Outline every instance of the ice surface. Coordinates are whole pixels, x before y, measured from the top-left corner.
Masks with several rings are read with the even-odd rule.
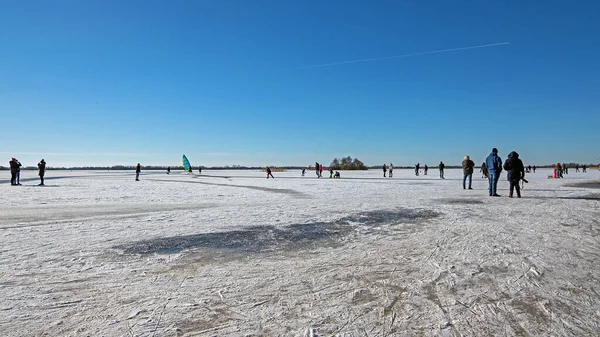
[[[597,335],[600,330],[599,172],[571,173],[561,180],[548,178],[549,169],[528,175],[522,199],[509,199],[505,174],[499,183],[500,198],[487,197],[487,181],[475,172],[472,190],[462,190],[461,170],[446,170],[446,180],[439,179],[438,171],[431,169],[428,176],[414,176],[412,170],[394,170],[395,178],[382,178],[382,171],[342,172],[342,179],[316,178],[314,172],[273,172],[276,178],[267,180],[261,171],[205,171],[201,174],[143,172],[138,183],[133,172],[47,171],[46,186],[40,187],[34,171],[22,171],[22,186],[9,186],[8,178],[0,181],[0,336],[324,336]]]

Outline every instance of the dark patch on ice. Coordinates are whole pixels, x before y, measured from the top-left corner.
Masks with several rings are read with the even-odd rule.
[[[393,230],[395,226],[414,224],[429,220],[438,217],[439,213],[431,210],[421,209],[397,209],[390,211],[373,211],[360,213],[329,222],[320,221],[311,223],[295,224],[279,227],[271,226],[254,226],[232,231],[166,237],[140,241],[114,247],[121,250],[126,254],[170,254],[192,249],[207,249],[230,253],[251,254],[279,250],[285,251],[315,248],[325,246],[340,246],[344,240],[352,235],[365,234],[386,229]]]
[[[582,188],[599,189],[600,189],[600,181],[590,181],[586,182],[574,183],[566,185],[565,186]]]
[[[467,205],[478,204],[482,204],[484,203],[482,200],[476,199],[458,198],[454,198],[456,199],[443,199],[443,201],[447,204],[462,204]]]

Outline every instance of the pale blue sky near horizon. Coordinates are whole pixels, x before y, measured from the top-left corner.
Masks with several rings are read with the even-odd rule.
[[[479,165],[495,146],[503,158],[511,151],[518,151],[527,165],[561,162],[599,163],[600,157],[600,100],[600,22],[600,1],[354,1],[181,0],[1,1],[0,8],[0,116],[3,127],[0,137],[0,152],[7,167],[9,158],[16,157],[26,165],[34,165],[43,157],[49,166],[178,165],[184,152],[195,166],[245,165],[249,166],[329,164],[334,157],[353,156],[372,166],[392,162],[397,166],[440,163],[459,164],[466,153]],[[434,53],[430,52],[492,44],[499,45]],[[364,59],[377,60],[333,64]]]

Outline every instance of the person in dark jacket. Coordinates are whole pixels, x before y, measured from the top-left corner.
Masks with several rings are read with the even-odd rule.
[[[420,164],[421,163],[417,163],[415,166],[415,175],[418,176],[419,176]]]
[[[270,167],[267,166],[266,169],[267,177],[265,178],[269,179],[269,177],[273,178],[274,180],[274,175],[273,177],[272,172],[270,168]]]
[[[462,162],[463,174],[463,189],[466,189],[466,183],[467,177],[469,182],[468,187],[469,190],[472,190],[472,176],[474,169],[474,163],[467,154]]]
[[[333,178],[334,172],[334,171],[330,166],[329,173],[330,171],[330,175],[329,178]]]
[[[489,177],[489,196],[499,197],[500,195],[497,194],[497,185],[499,177],[502,171],[502,161],[498,154],[498,150],[494,147],[491,154],[486,158],[486,166],[488,171]]]
[[[44,178],[46,166],[46,163],[43,158],[38,164],[39,174],[38,172],[40,179],[40,186],[44,186]]]
[[[167,167],[167,172],[165,173],[170,174],[170,167]]]
[[[386,177],[387,168],[385,164],[384,163],[382,168],[383,172],[383,177]]]
[[[11,186],[13,186],[17,185],[16,182],[16,178],[18,170],[18,166],[17,161],[15,158],[13,158],[9,161],[11,177],[10,183],[11,181]]]
[[[141,166],[139,162],[136,167],[136,177],[135,181],[139,181],[139,177],[141,170]]]
[[[424,168],[424,175],[427,175],[428,169],[428,167],[425,163]]]
[[[507,171],[508,180],[510,183],[510,188],[509,197],[512,198],[513,196],[513,190],[516,189],[517,197],[521,198],[519,183],[521,179],[525,178],[525,171],[524,166],[518,154],[514,151],[508,154],[508,158],[504,164],[503,168]]]
[[[444,177],[444,172],[445,164],[441,161],[439,165],[440,178],[442,179],[446,179]]]
[[[320,178],[319,170],[319,166],[320,166],[318,162],[315,162],[315,168],[317,177]]]
[[[488,178],[489,173],[488,172],[487,167],[485,161],[481,166],[480,171],[482,174],[482,178]]]

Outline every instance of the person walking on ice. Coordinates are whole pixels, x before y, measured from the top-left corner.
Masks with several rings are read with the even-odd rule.
[[[444,171],[445,165],[441,160],[439,166],[440,177],[441,179],[445,179],[444,176]]]
[[[44,186],[44,178],[46,166],[46,163],[43,158],[38,164],[40,182],[39,186]]]
[[[135,181],[139,181],[139,176],[141,171],[141,167],[140,163],[137,163],[136,170],[136,177]]]
[[[274,175],[273,177],[272,172],[269,166],[266,167],[267,179],[269,179],[269,177],[273,178],[274,180]]]
[[[418,176],[419,176],[420,164],[421,163],[417,163],[415,166],[415,175]]]

